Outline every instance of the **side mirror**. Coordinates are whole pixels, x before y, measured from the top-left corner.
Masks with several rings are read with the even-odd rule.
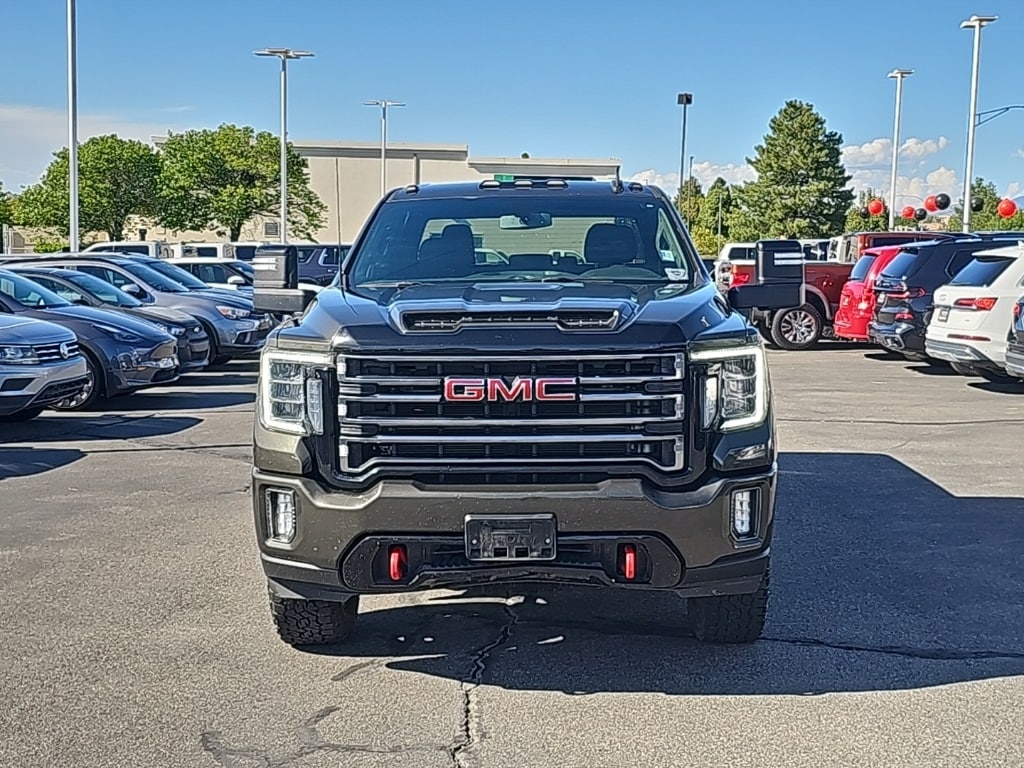
[[[232,275],[227,278],[226,282],[230,285],[242,286],[247,284],[243,277],[236,275]]]
[[[316,293],[298,288],[298,253],[295,246],[285,245],[258,246],[252,261],[254,273],[253,292],[253,302],[255,310],[272,313],[299,313],[305,310],[315,298]]]
[[[124,292],[136,298],[143,298],[144,293],[139,285],[132,283],[127,283],[119,288]]]
[[[800,306],[804,303],[805,284],[804,279],[804,255],[800,242],[793,240],[761,240],[756,243],[755,256],[755,273],[750,282],[729,289],[727,299],[730,305],[739,311],[762,310],[776,310]]]

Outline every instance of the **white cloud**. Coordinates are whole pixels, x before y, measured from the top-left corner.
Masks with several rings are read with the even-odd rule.
[[[753,180],[758,176],[751,166],[744,164],[737,165],[732,163],[718,164],[704,161],[693,165],[692,170],[693,175],[705,190],[718,178],[722,178],[729,184],[739,184]],[[662,173],[654,169],[648,169],[632,175],[628,180],[658,186],[671,196],[675,195],[679,186],[679,172]]]
[[[921,176],[910,176],[900,175],[897,179],[896,209],[909,205],[916,207],[923,207],[923,200],[931,194],[945,193],[955,202],[962,194],[962,182],[957,173],[952,169],[942,166]],[[890,178],[889,171],[884,169],[860,169],[851,171],[852,179],[849,185],[855,192],[870,188],[884,197],[888,196]]]
[[[16,190],[21,186],[36,182],[52,159],[52,153],[66,146],[68,137],[67,116],[65,111],[22,105],[0,104],[0,175],[7,189]],[[155,135],[160,135],[179,127],[165,123],[153,123],[127,119],[119,116],[79,113],[79,141],[83,142],[93,136],[115,133],[122,137],[148,141]]]
[[[1017,182],[1011,182],[1004,192],[1003,197],[1014,199],[1024,198],[1024,184]]]
[[[891,165],[892,143],[891,138],[877,138],[863,144],[845,146],[842,151],[842,159],[848,170],[860,168],[876,168]],[[901,159],[919,162],[932,155],[939,153],[947,147],[949,142],[946,137],[941,136],[936,139],[923,139],[915,137],[908,138],[901,144],[900,153]]]

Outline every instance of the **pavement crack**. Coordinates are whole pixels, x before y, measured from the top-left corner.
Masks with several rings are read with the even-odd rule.
[[[475,700],[474,693],[481,684],[487,667],[487,661],[493,652],[508,642],[514,627],[519,622],[519,617],[506,599],[503,609],[508,619],[501,628],[496,638],[473,653],[472,670],[468,680],[463,680],[461,685],[463,701],[463,715],[459,737],[447,749],[454,768],[463,768],[467,751],[476,745],[480,740],[477,731],[477,704]]]
[[[764,637],[762,641],[808,647],[821,647],[852,652],[873,653],[925,660],[950,661],[985,660],[1024,660],[1024,652],[977,650],[950,650],[939,648],[917,648],[898,646],[874,646],[828,641],[810,638],[788,637]]]

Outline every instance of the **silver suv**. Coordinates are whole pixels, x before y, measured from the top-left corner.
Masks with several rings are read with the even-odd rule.
[[[36,417],[47,407],[80,394],[87,384],[86,360],[80,351],[77,336],[68,329],[50,322],[0,314],[0,422],[25,421]]]

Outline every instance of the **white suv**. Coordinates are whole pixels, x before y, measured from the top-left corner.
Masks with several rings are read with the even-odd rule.
[[[958,373],[999,381],[1007,379],[1005,360],[1007,337],[1013,318],[1013,308],[1021,294],[1024,283],[1024,240],[1016,245],[977,252],[972,260],[949,282],[936,290],[932,315],[926,333],[926,352],[931,357],[949,362]]]

